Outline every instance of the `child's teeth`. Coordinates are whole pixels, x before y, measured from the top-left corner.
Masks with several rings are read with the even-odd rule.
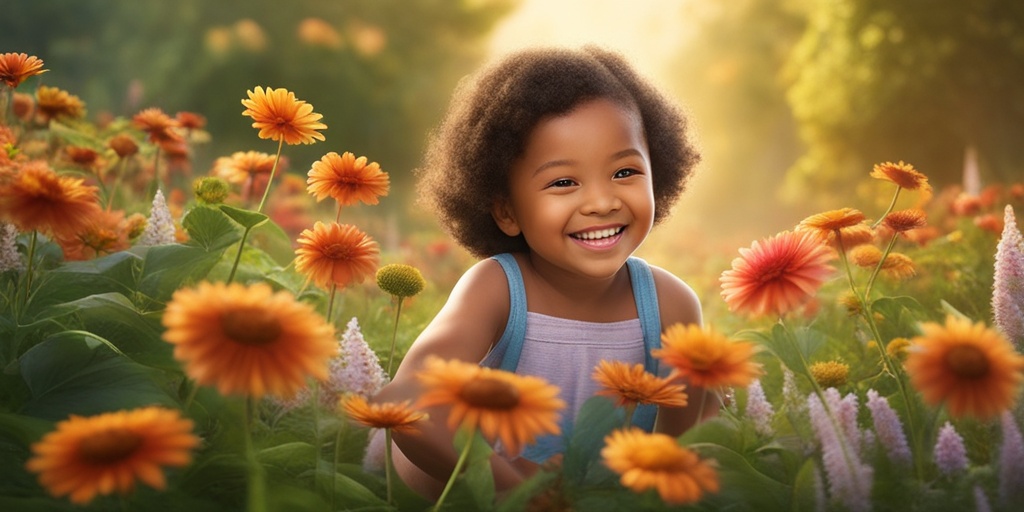
[[[609,228],[601,230],[589,232],[579,234],[578,238],[590,240],[605,238],[613,236],[619,232],[619,228]]]

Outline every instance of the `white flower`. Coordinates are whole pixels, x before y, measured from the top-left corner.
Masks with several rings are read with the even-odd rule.
[[[151,211],[147,224],[143,233],[139,238],[138,245],[149,246],[172,244],[176,241],[175,236],[176,230],[173,219],[162,192],[158,189],[153,199]]]

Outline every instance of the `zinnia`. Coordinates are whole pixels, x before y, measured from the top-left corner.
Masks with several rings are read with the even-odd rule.
[[[796,229],[798,231],[809,231],[816,234],[822,240],[826,240],[830,237],[835,237],[834,232],[845,228],[849,228],[860,224],[865,218],[864,214],[858,210],[853,208],[841,208],[843,209],[829,211],[813,215],[806,218],[800,222]]]
[[[339,206],[346,206],[361,202],[372,205],[378,204],[380,196],[387,196],[389,189],[389,175],[381,170],[379,164],[374,162],[368,164],[365,156],[357,158],[349,151],[340,156],[334,152],[329,152],[319,161],[314,163],[308,174],[308,190],[319,202],[328,197],[335,199]]]
[[[996,331],[988,328],[982,323],[948,316],[944,325],[929,323],[922,325],[923,335],[913,339],[904,365],[914,387],[920,391],[924,401],[932,405],[945,404],[951,417],[973,416],[980,418],[993,418],[1014,404],[1024,368],[1024,357],[1016,352],[1011,344]]]
[[[890,212],[883,220],[884,225],[896,232],[901,233],[923,227],[927,224],[925,211],[918,209],[908,209]]]
[[[71,237],[85,230],[90,225],[92,217],[98,214],[101,210],[96,197],[97,188],[85,185],[82,179],[58,175],[45,162],[35,161],[22,166],[19,172],[8,182],[0,186],[0,218],[9,219],[22,233],[37,230],[51,233],[58,237]]]
[[[16,88],[26,79],[32,76],[39,75],[49,70],[41,69],[44,64],[42,60],[34,56],[29,56],[24,53],[5,53],[0,55],[0,80],[12,89]]]
[[[182,141],[183,137],[174,129],[181,127],[179,123],[165,113],[159,108],[153,107],[144,110],[136,114],[132,120],[135,127],[145,131],[148,135],[148,140],[153,143],[157,144]]]
[[[591,376],[602,388],[597,394],[615,399],[618,406],[634,406],[638,404],[651,404],[670,407],[686,407],[687,401],[686,386],[675,379],[679,375],[675,373],[670,377],[662,378],[647,372],[642,364],[631,365],[621,361],[613,361],[601,360]]]
[[[307,229],[303,231],[297,241],[296,258],[295,263],[297,271],[306,275],[320,287],[328,288],[332,285],[343,288],[351,284],[361,282],[368,276],[374,274],[379,263],[379,246],[370,237],[353,225],[333,223],[327,224],[317,221],[312,230]]]
[[[283,88],[276,89],[257,87],[252,91],[247,91],[249,99],[242,99],[241,104],[246,107],[242,114],[253,119],[252,127],[259,130],[258,138],[282,141],[290,145],[303,144],[312,144],[317,140],[324,141],[325,137],[317,131],[328,127],[319,121],[323,116],[313,111],[313,106],[301,100],[297,100],[293,93]]]
[[[141,409],[106,413],[89,417],[73,416],[57,424],[55,429],[32,446],[33,457],[26,462],[26,469],[39,475],[40,484],[54,497],[69,495],[70,500],[77,505],[86,505],[98,495],[120,494],[127,495],[134,489],[137,479],[161,491],[167,486],[161,467],[183,467],[191,462],[191,450],[199,444],[199,438],[192,434],[193,422],[181,417],[179,411],[157,407],[147,407]]]
[[[424,390],[417,406],[424,407],[436,405],[450,406],[447,425],[451,428],[460,427],[473,431],[479,430],[487,441],[500,440],[509,455],[516,456],[525,445],[532,443],[539,435],[560,433],[559,414],[566,404],[558,397],[559,389],[539,377],[516,374],[457,360],[444,360],[432,356],[418,375]]]
[[[748,311],[754,315],[776,314],[782,315],[798,307],[811,298],[833,270],[828,263],[834,256],[834,252],[809,233],[788,231],[760,241],[755,241],[751,247],[739,249],[741,256],[733,260],[731,269],[721,274],[722,294],[731,311]]]
[[[241,394],[259,398],[266,394],[290,397],[305,386],[307,374],[322,381],[328,377],[328,361],[337,351],[333,328],[307,304],[298,301],[287,291],[274,292],[269,285],[260,282],[248,287],[237,283],[230,284],[202,282],[195,288],[181,289],[175,292],[163,315],[164,339],[175,345],[174,357],[184,363],[186,373],[200,384],[215,386],[223,394]]]
[[[652,354],[680,372],[692,385],[707,388],[726,386],[746,387],[762,373],[760,364],[751,360],[757,349],[754,344],[748,342],[732,341],[710,329],[706,330],[696,324],[673,324],[666,329],[661,338],[662,348],[653,350]]]
[[[925,192],[931,192],[931,187],[926,176],[918,171],[911,164],[900,161],[897,163],[887,162],[880,164],[876,164],[870,174],[870,176],[876,178],[892,182],[905,189],[914,190],[920,189]]]
[[[369,403],[363,396],[356,394],[349,394],[340,399],[340,405],[350,419],[366,427],[391,429],[393,431],[410,433],[416,431],[416,423],[425,418],[426,414],[411,407],[411,401],[397,402]]]
[[[679,445],[675,439],[665,434],[649,433],[634,428],[627,430],[617,430],[605,438],[605,446],[600,453],[606,465],[621,476],[620,482],[626,487],[636,492],[643,492],[654,488],[665,503],[676,505],[699,502],[706,493],[718,493],[719,481],[717,473],[712,465],[702,460],[692,451]]]
[[[47,120],[59,117],[79,118],[85,116],[85,106],[80,98],[56,87],[40,86],[36,92],[36,108]]]

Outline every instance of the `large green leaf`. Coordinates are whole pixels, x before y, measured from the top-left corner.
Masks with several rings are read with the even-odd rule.
[[[218,208],[230,218],[244,228],[250,229],[260,225],[268,221],[269,217],[265,214],[235,207],[228,205],[221,204]]]
[[[599,454],[604,445],[604,439],[613,429],[623,426],[625,418],[623,413],[608,398],[595,396],[587,400],[578,412],[563,458],[564,473],[567,485],[599,484],[609,481],[613,475],[599,460]]]
[[[201,205],[194,208],[188,212],[182,220],[182,225],[187,231],[190,238],[189,245],[200,247],[207,251],[212,252],[220,251],[232,245],[241,239],[241,234],[236,224],[221,209]]]
[[[138,288],[141,293],[159,302],[166,302],[177,289],[205,277],[221,257],[223,250],[209,252],[201,246],[171,244],[151,247],[145,252],[142,274]]]
[[[794,483],[792,501],[792,510],[795,512],[808,512],[822,510],[826,504],[818,502],[819,498],[824,496],[824,492],[821,488],[824,484],[814,459],[808,459],[803,465],[798,473]]]
[[[12,494],[25,494],[27,489],[37,488],[34,475],[30,475],[24,468],[25,462],[29,456],[29,446],[53,428],[53,423],[51,422],[16,414],[0,413],[0,496]],[[23,508],[0,508],[0,510],[28,510]],[[4,502],[0,498],[0,506]],[[40,488],[39,495],[43,495]]]
[[[30,390],[32,396],[19,412],[30,416],[52,420],[61,420],[72,414],[81,415],[92,415],[113,410],[128,409],[155,404],[174,406],[174,401],[155,383],[153,371],[114,352],[98,341],[82,334],[69,332],[54,335],[27,351],[19,360],[19,371]]]
[[[753,511],[789,509],[792,492],[791,486],[785,484],[758,471],[742,454],[731,449],[717,444],[698,444],[689,446],[698,451],[702,458],[716,460],[720,483],[720,493],[705,496],[704,504],[714,510],[748,510]]]
[[[52,317],[54,313],[48,310],[51,306],[68,302],[92,295],[104,293],[119,293],[130,296],[136,288],[137,277],[142,261],[138,256],[130,252],[123,251],[89,261],[69,262],[53,270],[43,274],[38,282],[28,309],[28,317],[34,320]]]

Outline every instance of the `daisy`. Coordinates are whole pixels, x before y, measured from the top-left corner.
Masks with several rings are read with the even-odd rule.
[[[340,405],[350,420],[367,427],[388,429],[399,432],[415,432],[417,422],[427,417],[426,414],[411,407],[411,400],[398,403],[389,402],[377,403],[368,403],[365,397],[358,394],[349,394],[341,398]]]
[[[828,211],[810,216],[801,221],[796,228],[797,231],[808,231],[816,234],[820,239],[825,240],[835,236],[835,231],[859,225],[865,218],[864,214],[857,209],[849,208],[841,208],[843,209]]]
[[[16,88],[27,78],[44,73],[49,70],[41,69],[44,64],[42,60],[34,56],[29,56],[24,53],[4,53],[0,55],[0,80],[12,89]]]
[[[242,105],[246,107],[242,114],[253,119],[252,127],[259,130],[258,136],[262,139],[269,139],[293,145],[300,144],[312,144],[317,140],[324,141],[325,137],[316,130],[323,130],[328,127],[320,121],[323,115],[313,112],[313,105],[297,99],[293,93],[283,88],[276,89],[257,87],[253,90],[247,91],[248,99],[241,100]]]
[[[328,197],[335,199],[340,207],[354,204],[358,202],[373,205],[378,204],[380,196],[387,196],[389,189],[389,175],[382,171],[376,162],[368,163],[366,156],[357,158],[349,151],[340,156],[334,152],[329,152],[319,161],[314,163],[308,174],[308,190],[319,202]]]
[[[333,285],[339,288],[343,288],[351,284],[361,282],[368,276],[373,275],[379,263],[379,246],[370,237],[353,225],[333,223],[327,224],[317,221],[312,230],[307,229],[302,232],[297,241],[295,265],[297,271],[304,274],[322,288],[329,288]]]
[[[601,360],[591,376],[602,388],[597,394],[614,398],[618,406],[634,407],[639,404],[651,404],[670,407],[686,407],[687,401],[686,386],[675,379],[679,374],[674,374],[668,378],[662,378],[647,372],[642,364],[630,365],[626,362]]]
[[[876,178],[892,182],[905,189],[912,190],[921,190],[928,193],[932,190],[927,177],[918,171],[911,164],[900,161],[897,163],[887,162],[875,165],[869,176]]]
[[[681,324],[672,324],[662,335],[662,348],[653,350],[651,354],[678,370],[693,386],[708,388],[729,386],[746,387],[762,373],[760,364],[752,361],[757,348],[750,342],[732,341],[710,329],[706,330],[695,324],[685,326]]]
[[[71,237],[87,229],[92,219],[100,210],[96,194],[98,188],[85,185],[82,179],[58,175],[45,162],[36,161],[24,164],[12,179],[0,186],[0,218],[4,218],[16,225],[21,232],[40,231],[51,233],[58,237]]]
[[[600,451],[605,464],[619,475],[621,484],[637,493],[655,489],[666,504],[679,505],[699,502],[705,494],[719,492],[719,477],[712,464],[701,460],[696,453],[679,445],[675,439],[665,434],[644,432],[636,428],[627,430],[617,430],[605,438],[605,447]]]

